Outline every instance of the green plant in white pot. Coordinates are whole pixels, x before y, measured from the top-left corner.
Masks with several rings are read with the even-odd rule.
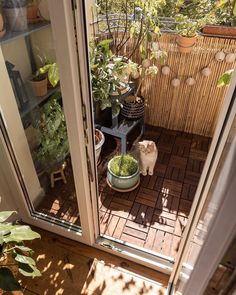
[[[140,177],[140,172],[138,162],[134,157],[128,154],[127,154],[115,156],[108,162],[107,180],[109,185],[114,189],[118,191],[130,191],[134,189],[139,185]]]
[[[7,24],[7,28],[11,31],[22,31],[27,30],[28,26],[27,17],[27,0],[3,0],[3,12],[6,19]]]
[[[34,231],[27,225],[21,225],[16,222],[7,222],[7,219],[13,215],[16,211],[4,211],[0,213],[0,290],[12,292],[14,294],[22,294],[20,285],[15,277],[18,272],[24,276],[35,278],[34,277],[42,276],[40,272],[36,267],[36,263],[31,256],[33,252],[30,248],[25,246],[24,243],[26,241],[30,241],[35,239],[40,238],[40,235]]]

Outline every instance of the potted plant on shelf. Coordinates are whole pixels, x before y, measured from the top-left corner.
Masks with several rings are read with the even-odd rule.
[[[3,0],[3,12],[6,19],[7,27],[10,31],[22,31],[27,30],[28,27],[27,22],[27,8],[26,10],[27,4],[27,0]]]
[[[48,80],[50,84],[52,87],[56,87],[58,84],[60,80],[59,73],[59,69],[57,63],[55,62],[49,63],[51,62],[48,62],[38,70],[40,74],[47,74]]]
[[[41,1],[42,0],[28,0],[27,9],[27,17],[28,23],[35,23],[41,20],[40,16],[39,15],[39,5]]]
[[[30,81],[34,95],[38,97],[41,97],[46,95],[47,93],[47,82],[48,84],[47,76],[43,74],[41,74],[38,70]]]
[[[40,109],[40,117],[33,122],[34,127],[39,130],[39,147],[35,151],[34,157],[39,163],[44,171],[51,173],[57,166],[62,165],[66,158],[69,153],[69,146],[66,125],[64,113],[61,104],[61,94],[62,93],[58,92],[53,95],[50,98]]]
[[[7,219],[15,213],[14,211],[5,211],[0,213],[0,293],[6,291],[12,292],[14,294],[23,295],[20,285],[15,277],[18,273],[18,272],[24,276],[31,277],[37,277],[42,276],[40,272],[37,268],[34,259],[31,257],[33,252],[30,248],[25,246],[24,243],[26,241],[30,241],[35,239],[40,238],[40,235],[34,231],[32,231],[30,227],[26,225],[21,225],[16,222],[7,222]]]
[[[192,50],[196,42],[198,33],[204,26],[207,22],[207,17],[199,19],[194,20],[190,19],[187,15],[179,14],[177,14],[175,18],[176,24],[176,30],[178,34],[177,41],[177,43],[178,51],[182,53],[190,53]]]
[[[4,20],[2,12],[2,1],[0,1],[0,38],[1,38],[5,35],[6,31],[4,24]]]
[[[133,156],[126,154],[124,155],[119,155],[114,157],[110,160],[108,164],[107,177],[108,184],[115,190],[122,191],[130,191],[134,189],[139,185],[140,179],[140,173],[139,166],[137,161]]]

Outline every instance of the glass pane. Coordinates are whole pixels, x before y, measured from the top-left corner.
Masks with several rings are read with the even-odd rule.
[[[1,48],[14,95],[12,98],[17,106],[18,111],[15,116],[20,116],[22,124],[16,127],[16,136],[24,130],[24,136],[19,141],[15,149],[21,150],[22,156],[26,159],[23,173],[30,175],[30,180],[26,185],[31,203],[35,211],[42,216],[53,218],[71,226],[80,226],[80,220],[76,195],[67,134],[66,122],[63,110],[62,94],[60,88],[59,70],[56,59],[47,1],[31,1],[20,0],[16,1],[4,1],[2,12],[4,16],[6,30],[0,40]]]

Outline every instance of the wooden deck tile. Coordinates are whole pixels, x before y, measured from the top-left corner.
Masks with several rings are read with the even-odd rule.
[[[187,200],[182,199],[180,200],[179,209],[179,215],[188,216],[190,212],[191,208],[192,202]]]
[[[124,228],[123,233],[124,233],[131,236],[141,239],[145,241],[146,237],[147,237],[147,233],[146,233],[142,231],[140,231],[131,227],[128,227],[127,224]]]
[[[167,256],[171,256],[172,245],[173,239],[173,235],[171,233],[165,232],[165,233],[162,246],[162,254]]]
[[[158,230],[156,232],[155,239],[153,245],[153,251],[156,251],[157,253],[161,253],[163,240],[164,238],[164,234],[166,234],[162,231]]]
[[[128,234],[122,233],[121,237],[120,239],[125,242],[127,242],[131,244],[136,245],[140,247],[143,247],[144,245],[144,243],[145,241],[141,239],[136,238],[138,237],[131,236]]]
[[[149,229],[149,226],[141,224],[136,223],[138,222],[129,221],[129,219],[126,223],[126,226],[130,228],[137,229],[135,230],[141,231],[145,233],[147,233]]]
[[[119,218],[119,220],[112,236],[115,238],[120,239],[122,233],[125,225],[126,223],[126,219],[122,218]]]
[[[117,224],[119,220],[119,217],[114,215],[112,215],[112,216],[104,233],[109,236],[113,236],[113,234],[116,228]]]
[[[153,228],[149,228],[149,229],[146,240],[145,241],[144,247],[147,249],[152,250],[153,248],[154,243],[155,239],[156,233],[157,230]]]
[[[180,182],[168,179],[164,179],[162,188],[163,186],[162,192],[168,195],[173,195],[171,196],[179,197],[181,196],[182,188],[183,184]]]

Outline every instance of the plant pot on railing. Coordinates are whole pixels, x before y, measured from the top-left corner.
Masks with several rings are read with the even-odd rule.
[[[236,28],[235,26],[231,26],[213,25],[206,25],[202,30],[202,31],[204,34],[215,35],[224,36],[228,36],[236,38]]]
[[[179,35],[178,35],[177,39],[176,43],[177,41],[177,47],[179,52],[184,53],[190,53],[192,50],[196,42],[196,36],[192,37],[187,37]]]
[[[145,105],[144,104],[144,100],[145,99],[141,98],[138,100],[133,99],[133,97],[132,96],[130,100],[129,97],[123,101],[123,106],[121,109],[121,115],[129,119],[138,119],[144,116]]]

